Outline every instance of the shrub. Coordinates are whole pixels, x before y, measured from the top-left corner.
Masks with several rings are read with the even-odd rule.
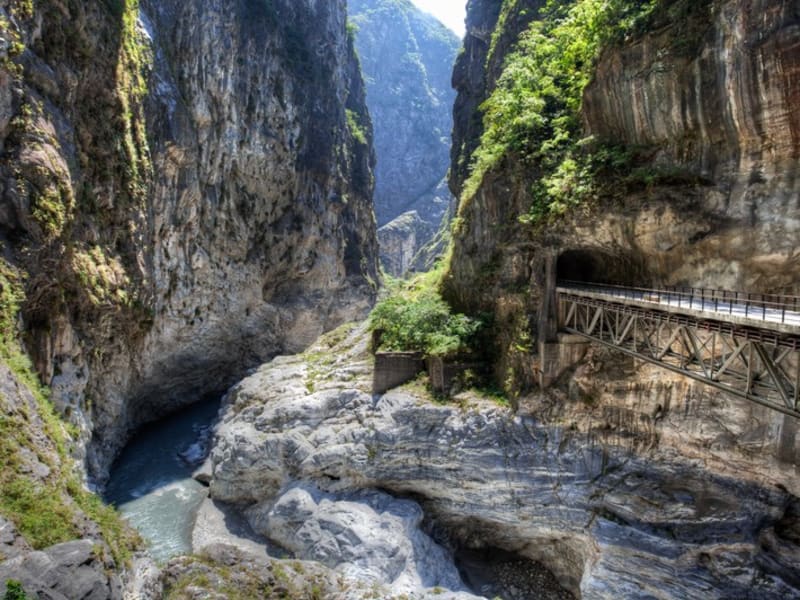
[[[396,279],[388,276],[384,279],[389,295],[375,306],[370,316],[370,330],[381,333],[379,349],[393,351],[416,351],[428,356],[444,357],[461,353],[480,354],[482,338],[491,317],[485,313],[475,317],[453,312],[452,308],[441,296],[444,275],[448,272],[452,246],[443,257],[437,260],[432,269],[407,280]]]
[[[28,597],[19,581],[11,580],[6,581],[6,590],[2,600],[28,600]]]
[[[486,174],[497,167],[505,156],[511,155],[540,174],[532,190],[532,204],[529,220],[534,221],[549,214],[559,214],[571,205],[593,197],[597,192],[595,182],[597,171],[593,166],[592,147],[581,147],[580,111],[583,92],[591,77],[596,60],[604,46],[624,41],[628,35],[642,30],[662,0],[573,0],[565,2],[550,0],[540,11],[540,15],[521,35],[515,50],[509,54],[495,89],[482,106],[484,129],[480,144],[473,154],[470,173],[462,193],[462,208],[478,190]],[[513,5],[512,0],[506,0],[505,5]]]
[[[470,350],[471,343],[481,325],[480,321],[459,313],[453,314],[448,304],[434,291],[427,291],[412,299],[397,294],[378,303],[371,315],[370,325],[372,330],[381,332],[381,348],[386,350],[403,351],[419,351],[428,356],[447,356]]]

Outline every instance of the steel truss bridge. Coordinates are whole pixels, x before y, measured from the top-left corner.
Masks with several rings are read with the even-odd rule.
[[[752,294],[692,288],[674,288],[657,290],[559,281],[556,289],[559,330],[577,335],[791,416],[800,417],[800,297]]]

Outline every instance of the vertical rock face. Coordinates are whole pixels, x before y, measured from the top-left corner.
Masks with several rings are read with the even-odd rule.
[[[372,135],[359,68],[346,27],[345,2],[214,0],[48,3],[29,15],[4,1],[10,30],[27,48],[3,64],[1,84],[11,101],[0,122],[3,144],[3,227],[8,253],[30,273],[26,314],[32,350],[60,408],[90,435],[90,470],[101,475],[131,429],[204,393],[222,389],[248,368],[278,352],[299,350],[324,330],[363,313],[373,301],[377,277],[377,248],[372,207]]]
[[[793,4],[761,0],[750,2],[700,3],[692,22],[681,31],[672,28],[647,35],[623,48],[606,52],[584,97],[584,115],[587,132],[598,136],[657,149],[656,161],[682,166],[713,181],[716,186],[728,192],[729,210],[735,217],[765,219],[759,213],[796,209],[798,157],[800,150],[800,57],[800,16]]]
[[[798,137],[797,133],[798,19],[795,9],[784,3],[767,0],[752,4],[731,0],[719,3],[675,4],[673,20],[604,50],[584,94],[582,112],[584,134],[612,143],[641,148],[648,158],[644,168],[681,174],[677,182],[651,186],[612,201],[600,197],[593,206],[568,213],[535,230],[517,221],[532,205],[529,189],[536,170],[509,157],[486,177],[469,205],[462,209],[449,286],[451,297],[461,304],[496,312],[502,304],[509,323],[525,311],[536,313],[547,260],[575,252],[597,258],[605,266],[597,276],[640,284],[680,284],[752,291],[797,293],[800,274],[795,256],[800,248],[800,207],[797,202]],[[482,130],[479,104],[493,88],[506,55],[537,10],[538,2],[516,3],[497,18],[498,3],[488,0],[469,3],[467,52],[459,60],[455,78],[458,89],[451,183],[453,191],[460,194],[471,156]],[[484,294],[475,294],[476,280],[485,275]]]
[[[469,0],[467,7],[466,32],[462,51],[455,64],[452,80],[453,86],[458,92],[454,106],[454,124],[451,151],[450,178],[450,189],[457,198],[460,194],[461,185],[468,175],[469,159],[477,146],[482,129],[482,119],[478,108],[488,95],[486,66],[492,33],[496,25],[502,3],[501,0]]]
[[[381,262],[386,272],[394,276],[401,276],[409,271],[413,267],[420,248],[424,242],[430,239],[434,232],[430,224],[422,220],[416,211],[409,211],[394,219],[378,230]]]
[[[581,273],[591,281],[616,281],[636,285],[680,284],[747,291],[797,293],[800,274],[795,257],[800,249],[797,121],[798,17],[795,8],[779,1],[748,3],[732,0],[714,3],[674,3],[689,12],[604,50],[583,96],[583,133],[612,143],[646,148],[647,168],[683,174],[683,178],[602,199],[531,228],[518,221],[531,208],[530,186],[537,172],[508,156],[486,176],[469,203],[461,206],[451,268],[446,281],[448,297],[461,308],[493,312],[496,347],[496,376],[513,394],[535,388],[540,364],[537,317],[550,273],[555,277]],[[765,463],[757,469],[776,474],[797,465],[799,441],[794,420],[670,374],[594,351],[556,385],[556,415],[565,410],[581,415],[574,426],[591,431],[601,428],[631,431],[618,423],[621,414],[634,430],[648,422],[660,443],[707,462],[710,448],[726,448],[728,465],[756,464],[747,444],[756,443]],[[456,139],[466,154],[454,147],[451,182],[454,192],[460,193],[467,173],[463,168],[481,133],[481,114],[474,110],[493,87],[499,68],[520,30],[514,11],[496,18],[498,2],[470,2],[468,49],[457,66]],[[536,2],[514,4],[535,14]]]
[[[402,215],[404,224],[379,231],[385,267],[391,274],[400,275],[410,267],[413,254],[432,238],[450,205],[452,198],[442,183],[447,172],[452,122],[451,112],[455,95],[450,85],[452,68],[460,45],[457,36],[434,18],[422,12],[407,0],[353,0],[348,3],[351,19],[356,28],[356,44],[367,84],[367,100],[375,129],[375,147],[377,156],[375,202],[378,225],[383,227]],[[403,240],[404,246],[413,248],[412,256],[405,257],[394,252],[398,230],[408,231]],[[412,229],[407,229],[410,211],[416,211],[420,223]]]
[[[511,51],[519,35],[536,15],[539,8],[542,4],[542,0],[521,0],[511,3],[500,0],[471,0],[467,3],[466,32],[463,50],[459,55],[453,72],[452,83],[457,92],[454,108],[454,122],[449,179],[450,189],[456,197],[460,196],[462,185],[468,176],[471,157],[479,143],[483,128],[480,106],[489,96],[502,72],[503,62],[507,53]]]
[[[701,4],[696,16],[684,29],[670,28],[650,34],[621,49],[606,52],[584,97],[584,119],[588,134],[653,149],[653,163],[697,175],[708,183],[699,205],[715,219],[684,265],[669,260],[666,275],[680,280],[798,294],[799,271],[794,259],[800,243],[800,182],[798,175],[800,152],[800,18],[795,5],[765,0],[745,3],[737,1]],[[706,268],[699,264],[701,255],[709,263]]]

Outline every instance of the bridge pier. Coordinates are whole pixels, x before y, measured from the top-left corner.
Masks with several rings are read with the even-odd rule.
[[[538,367],[539,377],[539,384],[542,389],[549,387],[567,371],[581,361],[585,356],[590,344],[585,338],[577,335],[560,333],[555,336],[556,340],[551,342],[543,341],[539,342],[539,363]]]
[[[557,257],[555,253],[550,250],[545,259],[545,278],[543,288],[543,295],[541,301],[537,327],[539,343],[552,343],[558,341],[558,310],[557,287]]]
[[[800,419],[787,415],[783,415],[779,433],[776,445],[776,455],[779,460],[786,463],[795,465],[800,464]]]
[[[581,336],[559,333],[560,309],[557,291],[557,266],[558,256],[556,252],[552,251],[546,255],[543,292],[538,319],[538,363],[534,368],[538,372],[539,386],[543,389],[549,387],[566,371],[579,362],[584,356],[590,344]]]

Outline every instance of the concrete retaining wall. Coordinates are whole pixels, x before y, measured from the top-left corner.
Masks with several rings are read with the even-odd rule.
[[[377,352],[375,356],[375,360],[373,380],[373,393],[381,394],[412,379],[425,368],[421,353],[411,352]]]

